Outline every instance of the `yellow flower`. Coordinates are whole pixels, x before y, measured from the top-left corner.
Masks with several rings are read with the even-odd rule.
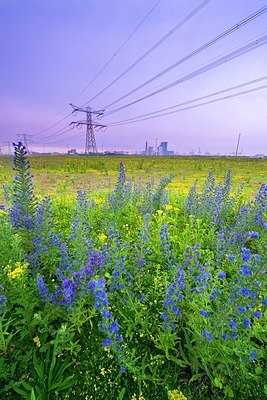
[[[173,208],[173,206],[169,204],[168,203],[165,207],[167,211],[174,209]]]
[[[107,238],[107,237],[104,233],[100,233],[102,234],[98,235],[98,238],[102,241],[104,242]]]
[[[16,267],[12,272],[10,266],[7,266],[7,268],[9,271],[7,275],[10,280],[18,278],[22,275],[27,268],[28,266],[28,264],[26,263],[23,264],[19,262],[17,262],[16,261],[15,266]]]
[[[41,344],[40,340],[38,336],[35,336],[33,339],[33,340],[38,348],[39,346],[40,348]]]
[[[135,393],[134,393],[131,399],[131,400],[145,400],[142,394],[139,395],[138,399],[137,398]]]
[[[106,372],[105,369],[106,368],[101,368],[100,374],[104,376]]]
[[[171,390],[173,391],[168,391],[168,396],[169,400],[187,400],[187,399],[182,392],[183,391],[178,392],[178,390]]]
[[[158,210],[155,212],[159,215],[163,214],[163,210]]]

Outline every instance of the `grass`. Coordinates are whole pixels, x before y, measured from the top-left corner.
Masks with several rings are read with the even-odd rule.
[[[244,197],[249,197],[253,195],[260,185],[264,183],[267,172],[267,159],[254,159],[243,157],[186,157],[182,156],[172,157],[117,156],[29,156],[31,168],[33,174],[36,194],[41,197],[48,194],[54,197],[72,195],[82,188],[94,192],[102,191],[107,192],[112,190],[116,181],[119,162],[123,162],[127,173],[127,177],[136,182],[140,179],[145,183],[153,178],[157,181],[171,172],[175,175],[170,187],[174,191],[178,191],[185,195],[196,180],[202,185],[211,169],[218,180],[222,180],[229,169],[231,169],[233,178],[234,189],[245,183]],[[4,184],[11,184],[13,177],[12,168],[13,158],[3,155],[0,159],[0,181]],[[3,191],[0,190],[0,199],[3,203]]]

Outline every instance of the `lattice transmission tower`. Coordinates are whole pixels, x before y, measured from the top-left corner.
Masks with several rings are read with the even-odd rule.
[[[29,153],[29,143],[30,143],[34,142],[31,139],[32,135],[28,135],[24,133],[25,134],[18,134],[16,135],[18,140],[22,140],[27,152]]]
[[[71,122],[71,125],[75,125],[75,126],[79,127],[83,125],[86,125],[86,131],[85,150],[85,154],[96,153],[97,153],[97,147],[94,132],[94,128],[96,129],[105,130],[107,126],[97,123],[95,123],[92,119],[92,114],[97,115],[95,116],[99,117],[103,116],[104,112],[103,110],[96,111],[91,109],[89,106],[85,108],[74,106],[74,105],[70,103],[70,104],[73,108],[73,113],[75,116],[78,112],[82,112],[86,113],[86,120]]]

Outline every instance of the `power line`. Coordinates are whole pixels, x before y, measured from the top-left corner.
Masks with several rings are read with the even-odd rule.
[[[262,37],[258,39],[253,41],[246,45],[232,52],[231,52],[224,56],[219,58],[212,62],[178,79],[173,82],[138,99],[118,108],[112,110],[105,115],[109,115],[119,111],[128,107],[144,100],[155,95],[171,88],[177,85],[195,77],[196,76],[206,72],[211,69],[223,64],[234,59],[251,51],[263,45],[267,44],[267,35],[263,35]]]
[[[71,116],[72,113],[69,113],[69,114],[55,123],[47,128],[41,131],[34,134],[32,134],[32,136],[36,136],[48,131],[49,130],[52,128],[53,128],[65,120],[70,116]]]
[[[122,43],[119,47],[110,58],[98,72],[92,79],[80,92],[72,101],[74,101],[90,87],[91,85],[100,75],[113,60],[118,54],[121,50],[134,35],[154,10],[161,2],[163,0],[158,0],[146,14],[129,35]],[[86,102],[83,106],[87,105],[90,101]]]
[[[229,99],[254,92],[260,90],[267,89],[267,85],[263,85],[258,87],[239,92],[234,94],[222,97],[221,98],[212,100],[195,105],[186,107],[181,109],[164,113],[141,119],[128,122],[120,123],[112,125],[107,125],[110,126],[114,126],[125,125],[129,124],[143,121],[161,117],[167,115],[173,114],[191,109],[192,109],[217,102]]]
[[[152,7],[145,15],[142,19],[136,26],[134,29],[127,37],[118,48],[115,52],[99,71],[85,87],[76,95],[72,101],[73,102],[82,95],[106,68],[118,54],[127,43],[134,35],[137,31],[151,14],[162,1],[163,0],[157,0],[155,4]],[[61,122],[70,116],[72,112],[65,117],[60,120],[54,124],[43,130],[34,134],[33,135],[33,136],[38,135],[47,131],[56,126]],[[51,121],[57,116],[67,109],[69,105],[69,104],[62,109],[58,112],[45,123],[44,122],[41,126],[45,125],[47,122]]]
[[[175,32],[194,16],[196,14],[212,0],[203,0],[199,5],[180,21],[166,34],[157,42],[143,54],[132,64],[125,70],[115,79],[94,96],[86,102],[83,106],[87,105],[89,103],[95,99],[103,93],[112,86],[120,79],[124,76],[130,71],[144,59],[160,45],[166,40]]]
[[[233,51],[239,49],[240,47],[249,43],[253,40],[255,40],[263,36],[263,35],[267,33],[267,29],[265,31],[243,42],[237,46],[235,46],[220,54],[215,57],[210,58],[204,62],[203,62],[197,67],[199,68],[205,65],[207,65],[207,63],[211,62],[217,59],[219,56],[223,56],[229,54],[230,51]],[[172,83],[175,78],[173,76],[170,80],[170,78],[166,79],[159,84],[159,82],[149,89],[147,88],[137,95],[137,92],[135,95],[130,97],[129,101],[133,101],[140,98],[140,97],[149,93],[152,91],[159,89],[166,85],[170,83]],[[190,73],[196,70],[196,67],[193,68],[189,68],[191,69],[184,73]],[[106,115],[110,115],[108,111]]]
[[[148,113],[140,115],[130,118],[122,120],[115,122],[107,123],[109,127],[110,126],[116,126],[116,125],[121,123],[134,121],[138,119],[150,116],[174,109],[174,108],[178,108],[195,102],[219,95],[223,93],[241,88],[250,85],[263,81],[267,79],[267,75],[259,78],[240,84],[218,91],[196,98],[168,107],[164,108]]]
[[[260,9],[244,19],[234,25],[212,39],[179,60],[142,84],[133,89],[111,103],[105,106],[104,109],[106,109],[117,103],[157,79],[161,77],[170,71],[183,63],[193,57],[200,53],[219,41],[223,39],[234,32],[247,24],[267,11],[267,6],[265,6]]]

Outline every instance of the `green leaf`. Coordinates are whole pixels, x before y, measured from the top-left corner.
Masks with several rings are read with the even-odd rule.
[[[32,388],[31,395],[31,396],[30,400],[36,400],[35,391],[34,393],[34,388]]]
[[[13,389],[14,391],[19,394],[23,396],[24,398],[28,399],[29,397],[29,393],[24,390],[21,389],[15,385],[14,384]]]
[[[126,390],[125,388],[122,388],[119,394],[119,400],[123,400],[124,395]]]
[[[214,380],[214,385],[219,388],[222,389],[223,385],[221,381],[220,381],[216,376]]]
[[[255,368],[255,371],[256,375],[261,375],[263,371],[262,367],[258,366]]]

